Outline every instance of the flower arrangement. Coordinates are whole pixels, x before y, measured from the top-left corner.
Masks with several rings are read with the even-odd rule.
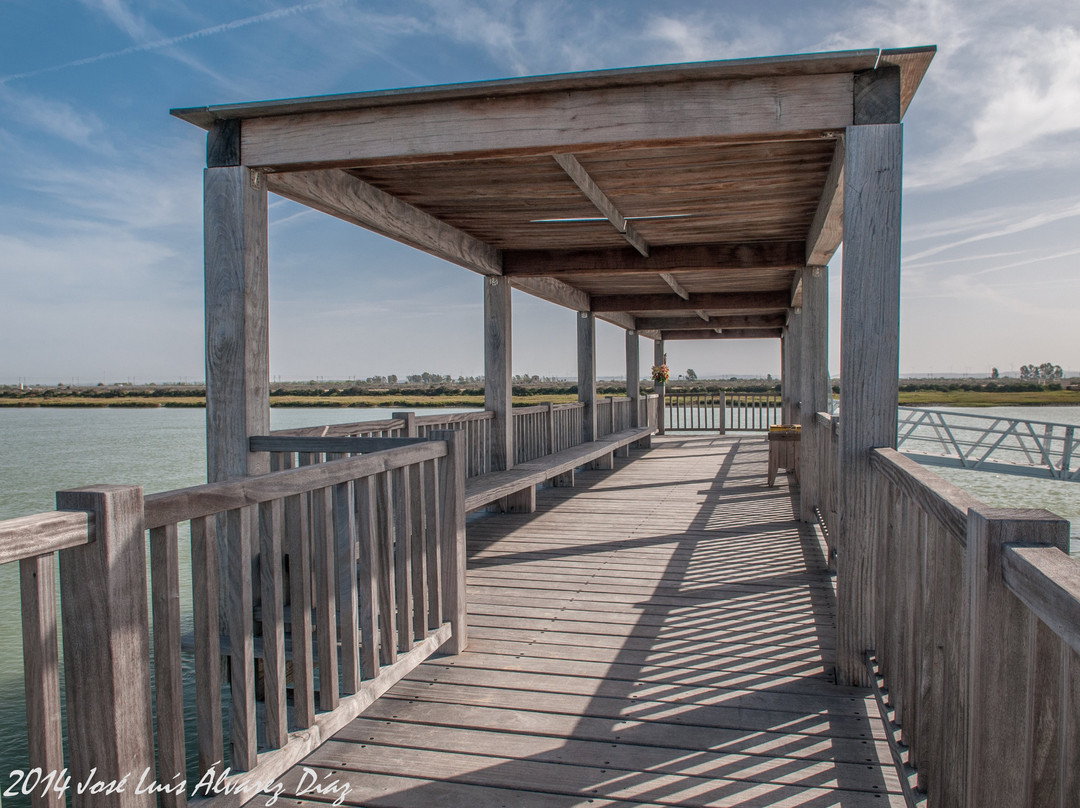
[[[666,384],[669,378],[669,367],[665,364],[652,367],[652,379],[655,384]]]

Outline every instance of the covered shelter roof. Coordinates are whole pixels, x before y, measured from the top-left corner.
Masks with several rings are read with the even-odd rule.
[[[613,70],[174,110],[173,115],[208,130],[208,166],[244,165],[261,172],[270,191],[408,244],[485,275],[506,276],[515,288],[658,339],[779,337],[789,309],[801,305],[800,268],[826,264],[842,239],[844,132],[848,126],[899,123],[936,50],[931,47],[886,50],[877,49]]]

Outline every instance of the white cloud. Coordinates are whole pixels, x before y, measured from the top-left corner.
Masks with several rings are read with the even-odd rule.
[[[82,112],[65,102],[20,92],[0,84],[0,105],[4,106],[9,126],[17,122],[22,128],[29,129],[34,139],[43,133],[86,148],[101,148],[106,145],[96,140],[103,130],[102,121],[92,113]]]

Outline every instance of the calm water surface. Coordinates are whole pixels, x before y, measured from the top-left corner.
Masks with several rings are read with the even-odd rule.
[[[36,409],[0,409],[0,520],[53,509],[56,490],[100,483],[142,484],[147,494],[205,482],[205,411],[201,409],[60,409]],[[0,790],[9,784],[8,772],[26,766],[18,574],[17,565],[0,566]],[[994,507],[1043,507],[1071,520],[1075,551],[1080,548],[1080,484],[951,469],[934,470]],[[390,409],[272,409],[271,422],[273,429],[389,418]],[[1080,424],[1080,407],[1059,408],[1001,408],[973,410],[980,414],[1006,414],[1038,420]],[[190,574],[186,556],[187,535],[181,535],[183,603],[190,604]],[[183,631],[190,631],[190,605],[184,618]],[[6,806],[26,804],[16,799],[3,799]],[[417,412],[454,412],[444,409]],[[190,683],[191,670],[184,672]]]

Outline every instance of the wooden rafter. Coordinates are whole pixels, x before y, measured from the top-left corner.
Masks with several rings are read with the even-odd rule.
[[[644,316],[635,318],[638,326],[641,330],[701,330],[705,331],[717,328],[760,329],[773,329],[783,327],[786,318],[782,312],[775,314],[739,315],[723,315],[713,316],[706,322],[694,317],[678,316]]]
[[[804,265],[806,248],[803,241],[776,241],[768,242],[726,243],[677,246],[650,246],[648,258],[629,248],[608,248],[565,250],[504,250],[504,273],[509,276],[548,275],[553,276],[570,275],[582,272],[610,273],[715,271],[720,270],[796,269]]]
[[[649,256],[649,246],[641,236],[625,218],[579,162],[573,154],[554,154],[554,158],[567,175],[631,245],[644,257]]]
[[[502,255],[498,249],[343,171],[332,170],[267,175],[268,190],[287,198],[355,224],[485,275],[502,275]]]
[[[685,300],[689,299],[690,294],[678,281],[671,273],[661,272],[659,276],[678,296]]]
[[[712,330],[663,330],[659,332],[663,340],[738,339],[747,339],[778,338],[783,334],[780,329],[761,330],[757,329],[717,329]]]
[[[710,323],[710,315],[702,310],[696,310],[694,313],[702,320],[706,323]]]
[[[698,309],[725,312],[782,312],[788,309],[790,300],[788,291],[774,292],[728,293],[709,293],[693,294],[686,300],[674,295],[658,294],[594,295],[591,302],[593,312],[631,311],[679,311],[691,313]]]
[[[807,235],[805,251],[805,260],[807,265],[826,265],[838,247],[843,237],[844,163],[845,151],[843,138],[839,137],[834,148],[833,158],[816,211]]]

